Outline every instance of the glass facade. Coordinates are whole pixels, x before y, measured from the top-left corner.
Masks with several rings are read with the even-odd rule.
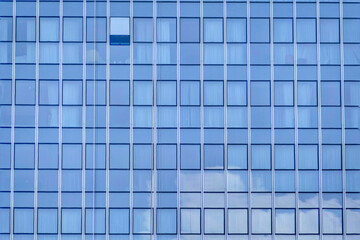
[[[325,0],[217,1],[213,0],[103,1],[42,1],[0,1],[0,240],[91,240],[250,240],[358,240],[360,236],[360,4],[357,0]]]

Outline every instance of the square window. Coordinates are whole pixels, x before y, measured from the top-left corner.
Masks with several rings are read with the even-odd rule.
[[[311,106],[316,106],[317,104],[317,82],[303,82],[299,81],[298,84],[298,105],[300,106],[304,105]]]
[[[299,169],[318,169],[318,146],[316,145],[299,145],[298,148],[298,153]]]
[[[227,104],[230,105],[239,105],[243,106],[247,104],[247,86],[246,82],[234,81],[228,81],[227,84]]]
[[[269,19],[252,18],[251,20],[250,18],[250,40],[253,44],[255,42],[262,43],[268,43],[270,38],[269,39],[270,28]]]
[[[246,38],[247,34],[246,35],[247,28],[246,23],[246,19],[240,19],[232,18],[228,18],[227,21],[227,42],[232,42],[230,43],[237,42],[246,42]]]
[[[80,17],[75,17],[77,18],[71,17],[64,17],[63,20],[63,41],[66,42],[82,42],[83,40],[83,19]]]
[[[180,219],[181,221],[180,226],[180,230],[181,234],[200,234],[200,209],[180,209]]]
[[[271,146],[269,145],[252,145],[251,148],[252,156],[251,160],[252,164],[252,169],[271,169]]]
[[[351,43],[360,42],[360,29],[359,27],[360,23],[360,19],[343,19],[343,30],[344,42],[347,43]]]
[[[152,81],[134,81],[133,92],[134,90],[134,105],[152,105],[153,99],[153,86]]]
[[[32,169],[34,168],[35,160],[35,148],[34,144],[15,144],[15,169]]]
[[[62,168],[65,169],[81,169],[82,167],[82,145],[80,144],[63,144],[62,149]]]
[[[133,209],[133,234],[150,234],[152,233],[153,225],[153,213],[152,209]]]
[[[196,43],[200,41],[200,30],[199,32],[200,27],[199,18],[180,18],[180,42],[196,42]]]
[[[219,105],[223,105],[223,82],[217,81],[204,81],[204,105],[208,105],[212,106]]]
[[[135,169],[152,169],[153,165],[152,158],[153,158],[153,154],[152,145],[142,145],[134,144],[133,149],[134,147],[134,157],[133,162],[134,160],[133,167]]]
[[[157,42],[176,42],[177,40],[176,29],[177,31],[176,22],[176,18],[157,18]]]
[[[180,98],[181,104],[182,105],[200,105],[200,82],[198,81],[181,81],[180,83],[181,91],[180,89],[181,95],[181,100]]]
[[[129,18],[119,17],[111,17],[110,20],[110,45],[129,45],[130,43],[130,39]]]
[[[247,192],[248,190],[248,172],[243,170],[244,171],[234,170],[229,170],[227,176],[227,188],[228,192]]]
[[[63,105],[82,105],[82,81],[63,81]]]
[[[38,226],[37,232],[40,234],[57,234],[58,226],[58,213],[57,209],[47,209],[39,208],[38,211],[38,221],[37,228]]]
[[[252,209],[252,233],[255,234],[271,234],[271,209]]]
[[[252,179],[251,184],[251,190],[254,192],[271,192],[272,184],[272,175],[271,171],[261,171],[257,170],[259,171],[253,171],[251,175]]]
[[[36,25],[35,21],[35,17],[17,17],[16,20],[16,41],[35,41],[35,32],[36,28],[35,25]]]
[[[180,147],[180,168],[183,169],[200,169],[200,145],[186,145],[182,144]]]
[[[297,42],[300,43],[304,43],[309,42],[307,43],[312,43],[316,42],[316,19],[297,19],[297,24],[296,28],[297,34]]]
[[[86,169],[105,169],[106,149],[106,145],[104,144],[86,144]]]
[[[82,218],[81,213],[81,209],[62,209],[62,214],[61,233],[64,234],[81,234],[81,220]]]
[[[334,42],[338,43],[339,41],[340,36],[339,31],[339,19],[320,19],[320,42]]]
[[[340,171],[323,171],[322,174],[322,191],[325,192],[341,192],[342,190],[342,172]]]
[[[35,103],[35,81],[30,81],[16,80],[16,98],[15,100],[16,104],[34,105]]]
[[[111,144],[110,145],[110,154],[110,169],[129,169],[129,164],[130,154],[129,145]]]
[[[14,233],[17,234],[33,234],[34,232],[34,209],[26,208],[14,208]]]
[[[292,19],[274,19],[273,21],[274,27],[273,25],[274,37],[274,42],[293,42],[293,23]]]
[[[299,219],[299,233],[302,234],[318,234],[319,232],[319,216],[318,209],[300,209],[299,212],[300,212]]]
[[[110,105],[129,105],[130,97],[130,90],[129,81],[110,81]]]
[[[275,94],[275,105],[280,106],[293,106],[293,82],[287,82],[283,81],[281,82],[275,82],[274,84],[275,90],[274,88]]]
[[[129,224],[130,219],[129,218],[129,209],[109,209],[109,233],[112,234],[129,234],[130,225]]]
[[[153,40],[153,19],[151,18],[134,18],[134,42],[152,42]]]
[[[220,18],[204,18],[204,42],[223,42],[223,20]]]
[[[58,42],[59,40],[59,18],[49,17],[40,17],[40,41],[49,42]]]
[[[248,232],[248,213],[247,209],[228,209],[228,233],[231,234],[247,234]]]
[[[0,41],[12,41],[12,17],[0,17]]]
[[[295,161],[295,156],[294,145],[275,145],[275,149],[274,147],[275,153],[275,169],[294,169]]]
[[[340,82],[321,82],[321,102],[322,106],[339,106],[340,104]]]
[[[59,85],[58,81],[41,81],[40,79],[39,84],[39,104],[44,105],[55,105],[59,104]]]
[[[157,145],[157,169],[176,169],[177,165],[176,157],[177,155],[177,151],[175,143],[174,145]]]
[[[204,209],[204,219],[205,217],[204,224],[204,228],[205,234],[224,234],[224,209]]]
[[[157,209],[156,213],[157,215],[157,234],[175,234],[177,233],[176,228],[177,230],[177,214],[176,209]]]
[[[157,191],[160,192],[176,192],[177,190],[177,171],[175,170],[161,170],[157,171]]]
[[[227,148],[228,154],[228,169],[247,169],[247,156],[248,158],[247,149],[247,145],[228,145],[228,150]]]
[[[174,81],[158,81],[157,84],[157,93],[156,91],[157,97],[157,105],[176,105],[176,100],[177,96],[176,91],[176,82]]]
[[[298,176],[299,180],[298,181],[299,187],[299,192],[318,192],[319,190],[319,178],[318,171],[310,171],[306,170],[308,171],[299,171]]]
[[[106,105],[106,81],[86,81],[86,104],[89,105]]]
[[[224,146],[222,145],[204,145],[204,161],[205,169],[223,169],[224,167]]]
[[[252,81],[250,86],[251,88],[250,97],[252,107],[253,106],[269,106],[270,104],[270,82],[256,82]]]
[[[295,210],[293,209],[277,209],[275,210],[276,218],[276,234],[295,234]]]
[[[85,230],[85,234],[105,234],[105,209],[86,209],[85,211],[86,217]]]
[[[106,42],[107,36],[106,37],[106,32],[107,26],[106,28],[107,23],[106,22],[106,18],[100,17],[92,18],[94,17],[89,17],[88,16],[86,25],[87,29],[86,34],[87,42]]]

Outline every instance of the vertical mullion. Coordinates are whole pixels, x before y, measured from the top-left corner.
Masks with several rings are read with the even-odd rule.
[[[106,143],[105,148],[106,146],[105,152],[106,160],[105,158],[106,184],[106,199],[105,222],[105,240],[109,240],[110,229],[109,225],[110,221],[109,218],[110,214],[109,207],[109,168],[110,164],[109,162],[110,158],[109,129],[109,116],[110,88],[110,52],[110,23],[111,25],[110,18],[110,2],[111,1],[107,0],[106,5],[107,26],[106,47]]]
[[[247,154],[248,158],[247,158],[248,180],[248,194],[247,192],[248,198],[247,196],[248,204],[248,230],[249,240],[253,239],[251,234],[252,228],[252,223],[251,202],[251,166],[251,160],[250,160],[252,155],[251,152],[251,117],[250,96],[250,79],[251,75],[250,66],[250,16],[250,0],[246,0],[247,8],[246,28],[247,34],[247,99],[248,127],[248,131]]]

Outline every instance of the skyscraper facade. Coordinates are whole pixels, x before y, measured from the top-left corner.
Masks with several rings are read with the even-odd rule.
[[[156,240],[360,240],[360,2],[356,0],[250,0],[104,1],[43,1],[0,1],[0,240]]]

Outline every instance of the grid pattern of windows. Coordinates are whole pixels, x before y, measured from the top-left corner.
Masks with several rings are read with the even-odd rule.
[[[347,0],[335,1],[191,1],[77,1],[0,1],[0,239],[49,239],[148,240],[152,239],[169,240],[245,240],[250,236],[254,240],[354,240],[360,237],[360,113],[360,2]]]

